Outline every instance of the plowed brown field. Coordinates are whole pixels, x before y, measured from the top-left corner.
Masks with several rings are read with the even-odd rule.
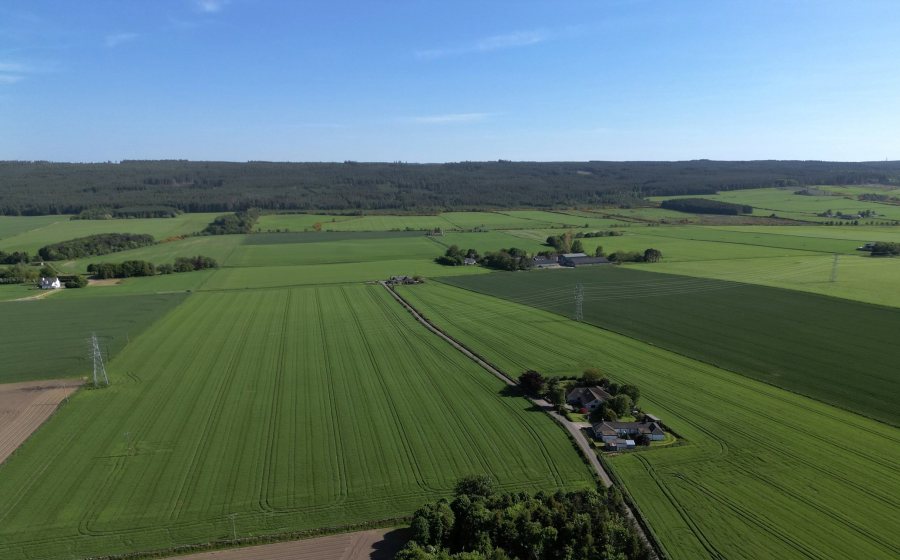
[[[62,401],[78,388],[80,380],[47,380],[5,384],[0,384],[0,463],[4,462],[53,412]]]
[[[341,534],[302,540],[208,552],[176,557],[179,560],[351,560],[390,559],[407,542],[403,530],[391,529],[377,529],[373,530]]]

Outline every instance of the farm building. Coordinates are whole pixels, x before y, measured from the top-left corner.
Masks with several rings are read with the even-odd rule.
[[[593,429],[595,438],[608,442],[625,438],[632,438],[637,436],[646,435],[652,441],[657,441],[665,439],[665,433],[657,422],[623,422],[607,421],[594,424]]]
[[[621,439],[617,438],[606,442],[605,445],[605,449],[608,451],[616,451],[633,450],[636,446],[635,440],[629,439]]]
[[[40,277],[40,289],[56,289],[61,288],[61,283],[58,277]]]
[[[559,258],[556,254],[551,256],[537,256],[533,258],[533,264],[535,268],[544,268],[559,267]]]
[[[559,263],[561,266],[572,267],[591,265],[595,265],[610,264],[610,261],[604,257],[591,257],[583,253],[569,253],[559,256]]]
[[[468,257],[467,256],[464,260],[464,265],[470,266],[471,265],[476,265],[477,263],[476,259]]]
[[[592,411],[612,397],[611,395],[599,387],[578,387],[569,392],[565,400],[578,409],[585,409]]]

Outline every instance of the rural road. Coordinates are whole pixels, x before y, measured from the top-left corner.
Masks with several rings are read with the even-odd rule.
[[[542,409],[567,430],[605,487],[611,487],[614,483],[601,464],[593,447],[587,439],[579,426],[558,413],[553,405],[546,400],[529,398],[529,400]],[[381,281],[382,286],[402,305],[411,313],[414,318],[432,332],[443,339],[483,368],[511,386],[518,386],[514,380],[445,333],[426,319],[385,281]],[[625,509],[628,515],[635,523],[638,533],[650,550],[653,558],[659,558],[658,549],[648,537],[640,521],[627,503]]]

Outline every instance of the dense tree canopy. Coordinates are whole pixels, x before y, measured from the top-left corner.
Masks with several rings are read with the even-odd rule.
[[[626,512],[621,496],[614,487],[603,493],[592,490],[535,494],[485,492],[482,484],[457,485],[457,491],[452,501],[442,500],[424,506],[415,512],[411,526],[413,540],[395,557],[401,560],[485,560],[489,559],[582,560],[612,560],[647,559],[651,555]]]
[[[142,247],[155,243],[153,236],[147,234],[103,233],[70,240],[45,246],[39,249],[38,254],[44,260],[50,261],[75,259],[87,256],[102,255]]]
[[[521,207],[569,207],[579,205],[629,206],[640,202],[641,197],[712,193],[716,191],[758,187],[827,184],[900,184],[900,162],[841,163],[809,161],[769,161],[727,162],[702,160],[678,162],[467,162],[438,164],[372,163],[315,163],[147,161],[90,164],[0,161],[0,215],[77,214],[85,209],[166,206],[189,212],[230,212],[252,208],[354,212],[363,210],[426,211]]]

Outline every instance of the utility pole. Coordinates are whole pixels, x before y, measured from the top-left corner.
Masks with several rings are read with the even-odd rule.
[[[229,516],[231,523],[233,539],[231,539],[236,541],[236,536],[235,519],[236,513],[233,513],[229,515]]]
[[[837,280],[838,271],[839,255],[835,254],[834,257],[833,265],[831,273],[830,282],[835,283]]]
[[[583,302],[584,298],[583,285],[580,283],[575,286],[574,294],[575,308],[575,320],[580,322],[583,321]]]

